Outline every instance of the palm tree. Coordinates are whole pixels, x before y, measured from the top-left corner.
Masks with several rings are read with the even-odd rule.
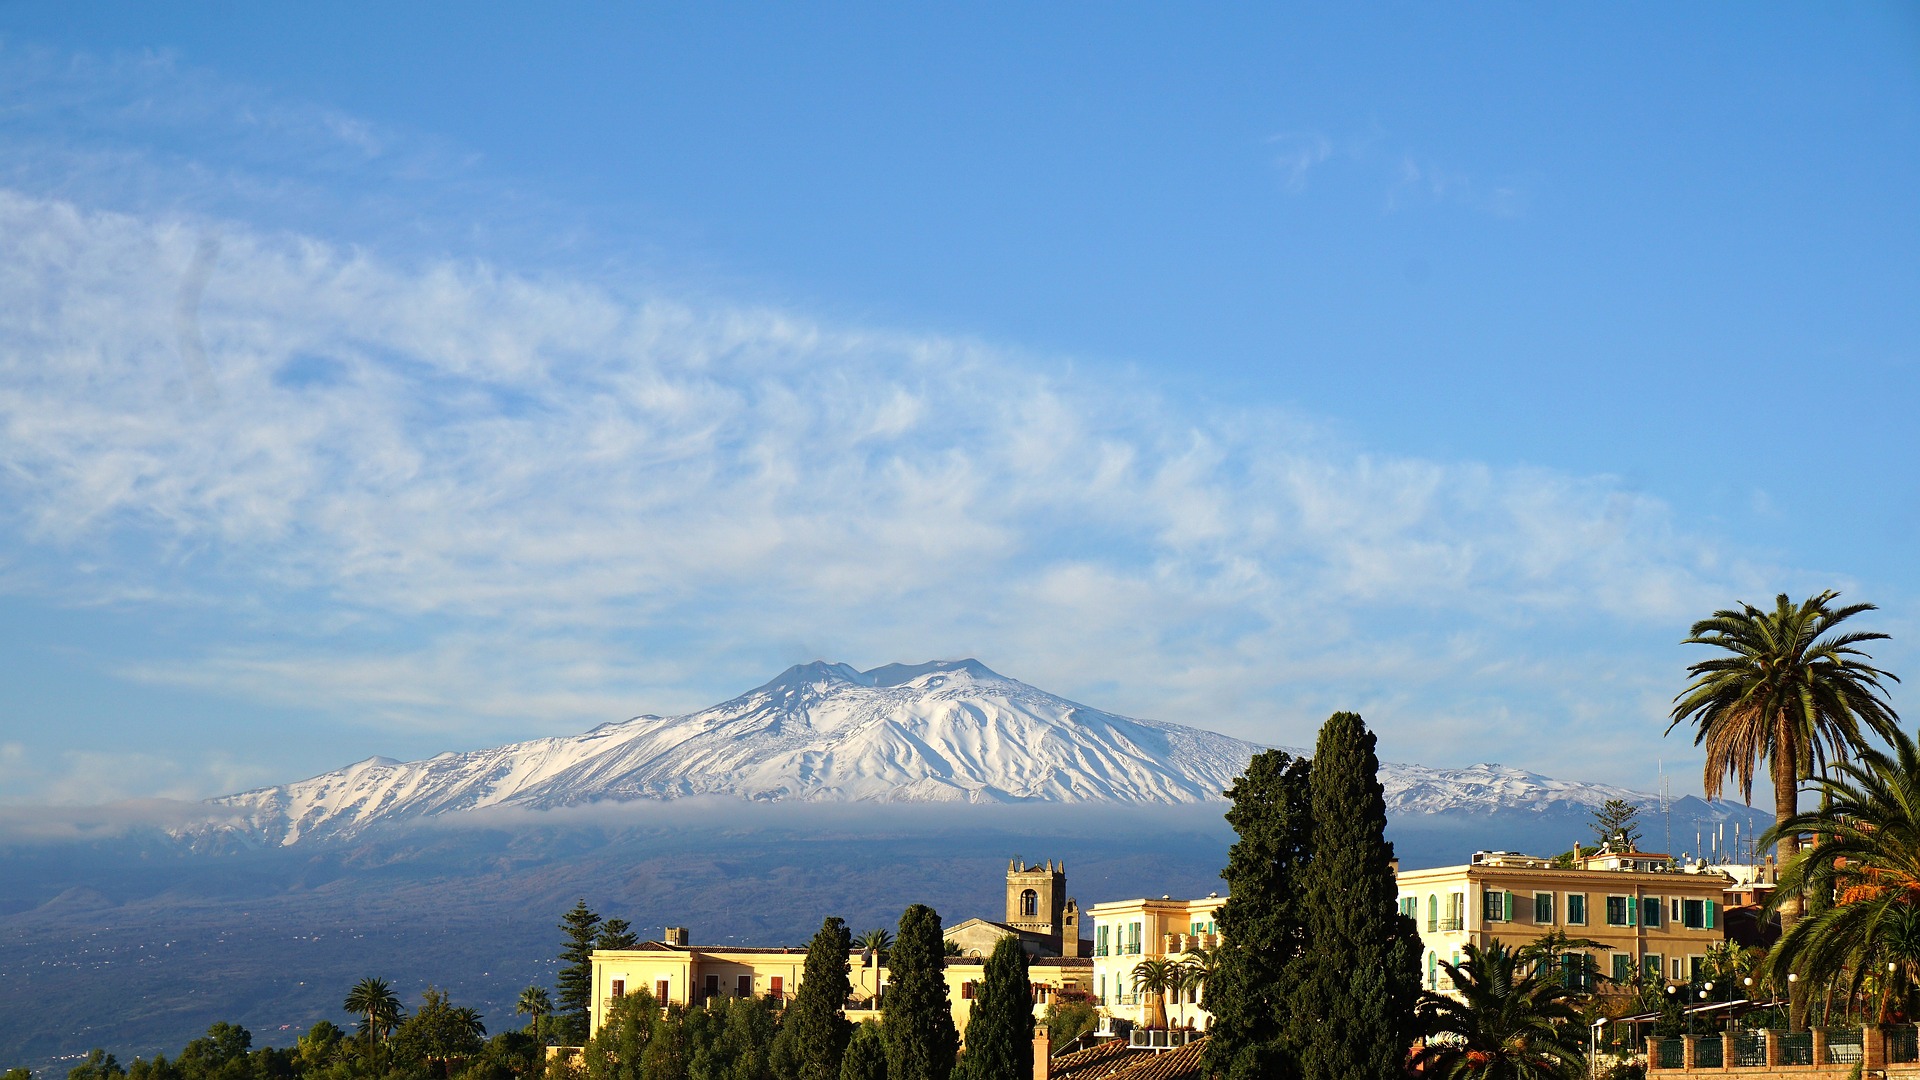
[[[1166,1027],[1166,1016],[1164,994],[1170,988],[1175,964],[1164,959],[1147,959],[1136,964],[1131,973],[1132,981],[1136,993],[1152,993],[1150,1019],[1146,1027]]]
[[[1857,751],[1857,760],[1836,764],[1830,774],[1813,779],[1814,790],[1822,796],[1820,808],[1782,821],[1760,837],[1762,844],[1803,833],[1818,834],[1822,842],[1803,850],[1782,866],[1779,883],[1765,912],[1784,906],[1790,893],[1817,893],[1835,900],[1789,927],[1767,961],[1776,983],[1792,972],[1803,986],[1830,986],[1845,978],[1850,994],[1892,963],[1895,978],[1887,981],[1911,988],[1920,974],[1920,751],[1911,737],[1896,728],[1888,739],[1892,752],[1869,748]]]
[[[1204,994],[1206,985],[1213,977],[1220,967],[1224,951],[1223,947],[1218,945],[1211,947],[1195,944],[1186,950],[1182,963],[1188,970],[1190,979],[1190,986]]]
[[[1577,950],[1610,950],[1614,947],[1593,939],[1572,937],[1563,930],[1556,928],[1514,951],[1516,961],[1527,966],[1532,973],[1542,978],[1565,980],[1558,970],[1562,967],[1561,958],[1570,954],[1577,955],[1580,959],[1583,974],[1590,970],[1585,965],[1591,961],[1586,952]],[[1579,986],[1568,986],[1567,989],[1577,991]]]
[[[864,949],[872,953],[874,964],[885,967],[885,954],[890,951],[894,944],[893,935],[884,928],[874,928],[864,933],[856,942]]]
[[[1423,1075],[1464,1080],[1568,1080],[1583,1075],[1584,1063],[1578,1032],[1581,1019],[1569,1000],[1571,993],[1555,979],[1542,978],[1536,970],[1520,974],[1520,956],[1495,939],[1483,949],[1471,943],[1464,946],[1465,958],[1459,965],[1441,960],[1459,998],[1426,992],[1417,1009],[1425,1037],[1411,1064]]]
[[[523,990],[515,1006],[515,1014],[528,1014],[531,1018],[527,1032],[538,1035],[540,1019],[552,1012],[552,1003],[547,990],[543,986],[531,985]]]
[[[1166,989],[1172,996],[1180,1016],[1184,1020],[1186,1013],[1186,998],[1188,990],[1198,986],[1198,978],[1193,968],[1189,963],[1182,961],[1168,961],[1168,971],[1166,979]]]
[[[1880,679],[1898,679],[1864,662],[1872,658],[1856,645],[1889,637],[1881,632],[1834,632],[1841,623],[1875,605],[1832,606],[1837,593],[1828,590],[1796,606],[1782,593],[1770,613],[1743,603],[1741,610],[1722,610],[1694,624],[1685,643],[1715,646],[1733,654],[1695,663],[1688,669],[1692,682],[1675,700],[1668,731],[1690,720],[1697,726],[1695,744],[1707,748],[1703,785],[1709,799],[1719,797],[1726,777],[1736,778],[1746,802],[1751,803],[1754,776],[1763,758],[1767,762],[1775,793],[1776,821],[1772,835],[1779,844],[1783,863],[1800,851],[1799,834],[1782,827],[1798,813],[1798,785],[1824,770],[1829,760],[1844,762],[1859,749],[1867,732],[1885,738],[1897,731],[1897,718]],[[1798,891],[1781,888],[1774,893],[1784,930],[1789,930],[1805,911],[1804,900]],[[1793,1027],[1804,1027],[1806,994],[1802,988],[1792,1000]]]
[[[343,1010],[363,1017],[362,1026],[370,1048],[391,1031],[399,1021],[401,1009],[399,1000],[385,980],[369,977],[361,980],[352,988],[343,1003]]]

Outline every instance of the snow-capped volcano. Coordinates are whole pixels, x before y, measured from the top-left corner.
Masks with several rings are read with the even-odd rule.
[[[675,717],[642,716],[572,736],[548,738],[405,763],[377,757],[311,779],[220,798],[214,804],[239,813],[258,832],[288,845],[307,837],[349,834],[375,824],[492,807],[548,809],[598,802],[720,795],[758,801],[1040,803],[1044,802],[1193,803],[1218,799],[1261,746],[1203,730],[1115,715],[1049,694],[969,660],[859,669],[823,661],[791,668],[763,686],[699,712]],[[1644,802],[1646,796],[1622,789],[1562,782],[1492,764],[1454,771],[1384,764],[1381,775],[1391,810],[1418,813],[1595,805],[1612,796]]]

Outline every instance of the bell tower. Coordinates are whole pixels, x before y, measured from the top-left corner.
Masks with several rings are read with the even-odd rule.
[[[1055,949],[1067,956],[1078,944],[1078,911],[1065,894],[1065,868],[1063,862],[1057,865],[1050,859],[1044,864],[1027,865],[1018,857],[1010,860],[1007,876],[1006,924],[1023,932],[1045,937]],[[1063,934],[1071,908],[1073,914],[1072,940],[1067,940]]]

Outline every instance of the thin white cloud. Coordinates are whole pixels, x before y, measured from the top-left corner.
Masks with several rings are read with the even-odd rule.
[[[483,738],[703,703],[764,673],[770,652],[813,648],[875,662],[974,652],[1044,686],[1115,688],[1110,705],[1280,742],[1275,701],[1311,701],[1401,681],[1397,701],[1438,716],[1479,694],[1460,672],[1521,643],[1535,625],[1675,627],[1752,579],[1734,554],[1676,527],[1669,507],[1606,478],[1354,452],[1281,413],[1180,411],[1144,387],[972,341],[825,323],[782,310],[697,304],[465,262],[410,266],[316,239],[158,215],[120,215],[12,191],[0,197],[0,454],[9,572],[0,584],[77,603],[186,601],[231,611],[237,629],[196,656],[129,664],[126,675]],[[181,296],[194,295],[199,352],[183,356]],[[1551,702],[1561,675],[1543,673],[1506,684]],[[1447,637],[1465,623],[1489,626],[1495,639],[1463,648]]]

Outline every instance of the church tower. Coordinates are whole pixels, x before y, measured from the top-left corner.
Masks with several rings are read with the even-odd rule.
[[[1026,865],[1022,859],[1010,860],[1006,881],[1006,924],[1023,932],[1044,937],[1060,956],[1077,956],[1079,941],[1079,914],[1077,906],[1065,893],[1065,863],[1056,864],[1051,858],[1043,865]]]

